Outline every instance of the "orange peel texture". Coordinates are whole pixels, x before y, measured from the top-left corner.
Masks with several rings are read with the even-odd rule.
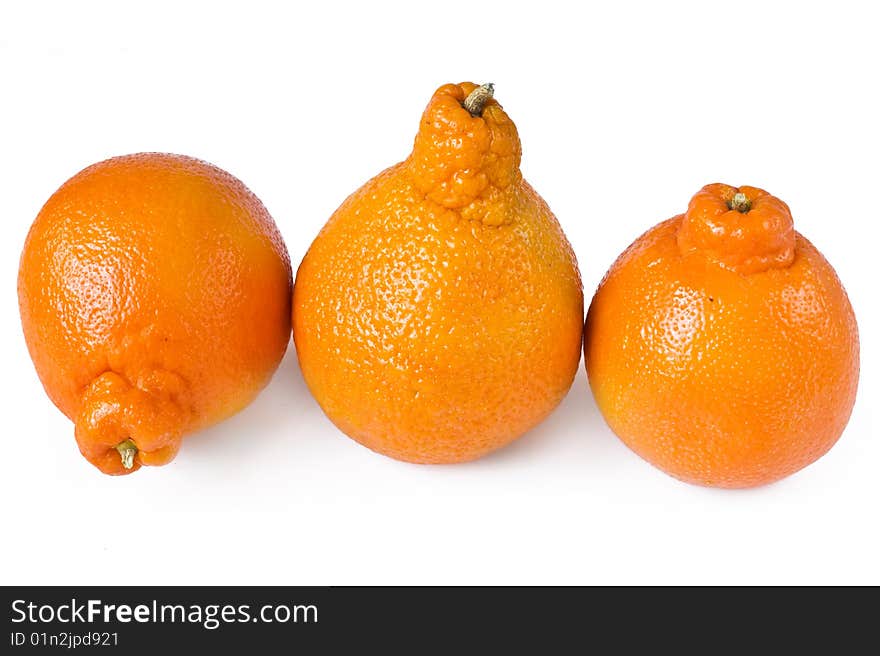
[[[18,286],[22,324],[29,351],[48,396],[75,424],[76,441],[82,454],[105,474],[128,474],[145,465],[164,465],[175,456],[185,435],[216,422],[245,407],[271,378],[289,342],[291,269],[286,249],[273,220],[258,199],[236,178],[210,164],[184,156],[149,153],[115,158],[90,166],[66,182],[42,208],[28,235],[21,258]],[[127,468],[118,449],[128,439],[137,450]]]
[[[825,454],[840,437],[853,408],[859,376],[859,340],[855,316],[845,291],[832,267],[812,244],[794,230],[788,205],[759,188],[709,184],[694,196],[684,214],[662,222],[637,239],[612,265],[594,296],[587,316],[584,347],[586,367],[597,404],[610,427],[632,450],[662,470],[682,480],[706,486],[740,488],[772,483],[801,469]]]
[[[555,217],[538,194],[525,182],[519,169],[521,149],[516,127],[495,99],[487,101],[480,115],[472,116],[462,105],[477,85],[466,83],[442,85],[433,95],[423,115],[410,157],[381,173],[352,194],[332,216],[309,249],[298,271],[294,292],[293,333],[302,371],[308,386],[328,417],[345,433],[371,449],[397,459],[419,463],[453,463],[476,459],[511,442],[544,419],[569,390],[579,362],[583,315],[582,288],[575,257]]]

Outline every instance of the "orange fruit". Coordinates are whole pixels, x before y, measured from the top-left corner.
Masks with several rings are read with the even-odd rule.
[[[545,418],[569,390],[579,362],[583,316],[582,288],[575,257],[557,221],[541,197],[524,180],[519,168],[521,149],[516,127],[492,96],[492,86],[465,83],[440,86],[427,106],[410,157],[367,182],[339,207],[312,244],[297,273],[294,293],[293,336],[304,378],[326,415],[345,433],[369,448],[397,459],[419,463],[453,463],[475,459],[509,443]]]
[[[128,474],[143,465],[164,465],[176,455],[182,436],[225,418],[246,406],[269,380],[285,352],[289,337],[291,268],[283,240],[265,207],[237,178],[207,163],[184,156],[150,153],[113,158],[88,167],[63,184],[42,208],[28,235],[21,258],[18,287],[22,323],[28,348],[45,390],[57,407],[75,422],[76,441],[84,457],[106,474]]]
[[[634,451],[653,465],[684,481],[710,486],[737,488],[767,484],[794,473],[827,453],[842,433],[854,404],[859,372],[859,343],[856,321],[849,300],[835,272],[817,249],[794,229],[788,205],[759,188],[711,184],[692,197],[687,212],[659,224],[637,239],[614,263],[594,296],[586,322],[584,350],[587,372],[598,405],[611,429]]]

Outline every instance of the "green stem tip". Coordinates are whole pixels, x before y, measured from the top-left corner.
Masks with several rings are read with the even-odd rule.
[[[747,213],[751,208],[751,202],[745,194],[737,191],[728,203],[729,209],[737,211],[741,213]]]
[[[134,462],[134,457],[138,451],[137,447],[130,438],[129,438],[114,447],[120,455],[123,466],[126,469],[132,469]]]

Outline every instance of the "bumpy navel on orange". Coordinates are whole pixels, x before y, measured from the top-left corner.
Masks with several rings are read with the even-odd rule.
[[[494,98],[492,86],[465,83],[440,86],[425,109],[410,157],[376,176],[350,196],[331,217],[310,248],[299,269],[294,292],[293,333],[301,367],[308,386],[328,417],[345,433],[375,451],[402,460],[421,463],[451,463],[475,459],[509,443],[545,418],[569,390],[579,361],[583,314],[582,288],[575,257],[557,221],[541,197],[524,180],[519,168],[521,149],[516,127]]]
[[[106,474],[129,474],[143,465],[162,465],[174,458],[185,435],[231,415],[248,404],[272,376],[289,342],[291,270],[287,252],[274,222],[259,200],[238,179],[205,162],[183,156],[150,153],[113,158],[86,168],[64,184],[42,208],[27,237],[20,264],[18,287],[22,324],[30,353],[48,396],[75,424],[75,438],[84,457]]]
[[[586,322],[584,349],[587,372],[598,405],[611,429],[634,451],[667,473],[688,482],[717,487],[751,487],[779,480],[815,461],[831,448],[845,428],[855,399],[859,370],[859,341],[855,317],[846,293],[833,269],[814,246],[795,230],[788,205],[759,188],[709,184],[694,196],[685,213],[657,225],[634,242],[610,268],[593,299]]]

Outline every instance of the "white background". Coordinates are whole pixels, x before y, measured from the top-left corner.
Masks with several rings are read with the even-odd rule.
[[[876,436],[878,231],[880,179],[877,13],[870,3],[610,3],[463,1],[442,3],[104,3],[4,3],[0,13],[0,163],[3,375],[0,462],[0,582],[93,584],[726,583],[880,583],[880,445]],[[436,86],[465,80],[494,81],[498,98],[520,129],[524,174],[554,209],[578,255],[588,302],[605,269],[630,242],[651,225],[682,211],[693,192],[713,181],[761,186],[790,203],[797,228],[822,250],[846,284],[862,330],[862,375],[853,418],[837,446],[819,462],[781,483],[751,491],[708,490],[683,484],[659,472],[628,451],[602,423],[582,370],[565,402],[545,423],[510,447],[475,464],[437,467],[406,465],[374,454],[340,434],[322,414],[303,383],[292,347],[270,386],[247,411],[188,440],[172,465],[115,478],[103,476],[77,453],[71,424],[45,397],[27,354],[19,323],[15,285],[19,255],[29,225],[51,192],[82,167],[116,154],[165,150],[204,158],[238,175],[264,202],[280,226],[295,265],[337,204],[368,178],[407,155],[424,107]]]

